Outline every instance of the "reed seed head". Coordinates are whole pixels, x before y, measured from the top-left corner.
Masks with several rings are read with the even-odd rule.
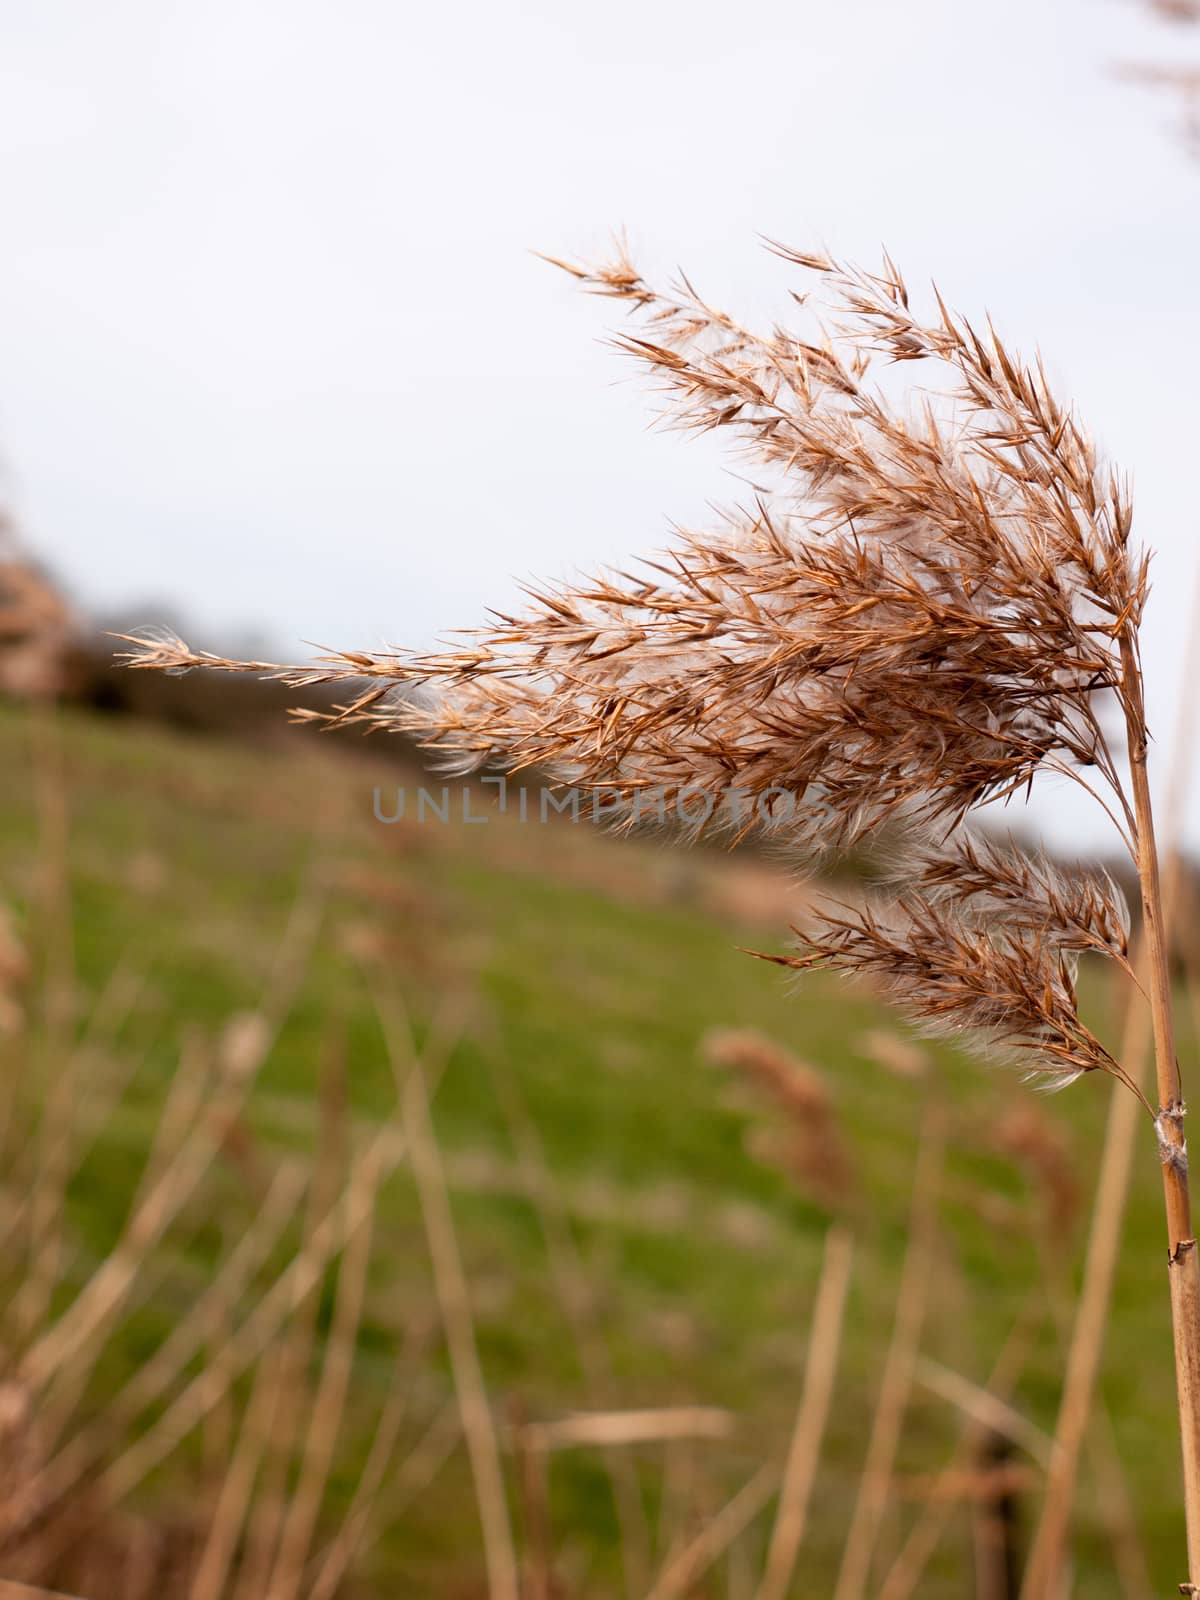
[[[1061,873],[1043,857],[992,844],[965,826],[981,805],[1027,793],[1039,772],[1065,774],[1103,804],[1132,849],[1137,827],[1103,729],[1103,698],[1116,697],[1144,735],[1136,635],[1147,593],[1146,559],[1131,544],[1132,508],[1125,482],[1104,460],[1071,409],[1055,398],[1040,360],[1025,361],[994,330],[949,311],[935,289],[922,313],[890,258],[874,273],[774,244],[772,248],[807,284],[794,297],[798,325],[754,332],[710,303],[686,280],[660,287],[645,279],[622,250],[605,266],[559,263],[588,291],[622,304],[633,320],[615,343],[651,376],[667,424],[690,432],[722,431],[752,473],[754,496],[638,568],[530,591],[528,604],[430,655],[338,653],[303,668],[225,661],[168,638],[133,641],[132,665],[170,670],[209,666],[279,677],[296,687],[366,680],[332,718],[414,733],[452,769],[539,767],[633,805],[649,789],[664,802],[704,796],[703,825],[744,832],[748,815],[809,856],[854,845],[884,828],[903,841],[896,881],[864,906],[835,908],[803,931],[801,953],[778,959],[800,971],[823,965],[872,978],[920,1024],[1010,1053],[1057,1085],[1094,1070],[1124,1074],[1079,1017],[1074,978],[1081,953],[1127,961],[1127,912],[1108,879]]]

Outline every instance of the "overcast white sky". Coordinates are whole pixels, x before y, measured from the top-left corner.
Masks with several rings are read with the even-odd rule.
[[[661,271],[682,264],[710,297],[750,317],[783,311],[790,274],[755,243],[759,233],[873,260],[885,242],[914,285],[931,275],[962,310],[990,310],[1015,344],[1043,347],[1052,373],[1111,452],[1136,475],[1140,534],[1159,549],[1148,664],[1161,743],[1168,744],[1198,547],[1196,351],[1200,348],[1200,166],[1187,160],[1171,100],[1117,81],[1119,62],[1200,56],[1200,39],[1146,20],[1127,0],[1009,0],[1003,8],[957,0],[762,0],[742,6],[696,0],[607,9],[551,1],[420,6],[368,0],[0,2],[0,441],[13,505],[32,544],[87,606],[135,624],[169,604],[201,640],[256,629],[277,646],[419,644],[514,597],[515,580],[626,557],[662,542],[668,517],[696,520],[735,489],[717,452],[646,428],[647,399],[599,340],[614,309],[580,297],[528,249],[593,254],[624,224],[640,260]]]

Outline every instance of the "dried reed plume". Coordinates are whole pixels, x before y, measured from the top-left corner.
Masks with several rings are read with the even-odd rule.
[[[642,324],[615,341],[657,380],[669,422],[686,431],[725,430],[755,475],[754,501],[703,533],[681,529],[674,548],[643,568],[536,591],[524,613],[498,616],[455,648],[428,655],[341,653],[300,668],[219,659],[170,638],[132,640],[131,665],[177,671],[199,666],[264,674],[297,686],[366,680],[332,718],[418,733],[454,769],[547,767],[565,783],[608,791],[635,817],[644,798],[737,836],[757,821],[803,852],[846,849],[886,826],[899,863],[885,892],[857,907],[834,907],[802,931],[799,954],[777,958],[801,971],[820,966],[873,979],[919,1024],[1007,1054],[1054,1086],[1103,1072],[1133,1090],[1153,1119],[1164,1177],[1183,1436],[1190,1579],[1200,1584],[1200,1269],[1191,1230],[1185,1145],[1149,787],[1139,634],[1147,591],[1147,560],[1131,542],[1132,506],[1126,486],[1050,388],[1044,370],[933,298],[934,310],[919,314],[893,262],[872,273],[776,245],[775,253],[808,277],[827,311],[803,331],[753,332],[706,302],[686,279],[664,290],[647,283],[622,252],[606,267],[563,265],[587,291],[621,302]],[[1079,784],[1108,815],[1138,867],[1143,903],[1141,978],[1152,1004],[1157,1060],[1157,1106],[1080,1017],[1074,979],[1081,954],[1104,955],[1132,974],[1125,907],[1107,877],[1061,872],[1043,858],[986,842],[966,825],[983,804],[1024,794],[1046,772]],[[898,399],[880,370],[916,361],[930,382]],[[1125,761],[1110,747],[1105,710],[1113,701],[1123,717]]]
[[[710,1063],[736,1072],[772,1101],[784,1120],[765,1152],[778,1159],[786,1171],[831,1210],[839,1213],[854,1201],[858,1189],[829,1088],[815,1069],[806,1066],[768,1038],[752,1030],[714,1030],[703,1041],[703,1054]]]
[[[1200,60],[1178,61],[1167,64],[1135,64],[1124,67],[1122,75],[1136,82],[1169,90],[1178,94],[1183,112],[1182,130],[1192,155],[1200,154]],[[1165,22],[1186,27],[1200,23],[1200,4],[1195,0],[1145,0],[1146,8]]]
[[[67,663],[77,624],[72,612],[47,575],[39,570],[21,550],[12,520],[0,508],[0,692],[20,700],[43,700],[61,693],[67,677]]]
[[[1044,1223],[1048,1241],[1058,1241],[1068,1237],[1079,1216],[1081,1195],[1079,1181],[1071,1159],[1071,1153],[1060,1129],[1045,1117],[1036,1106],[1026,1102],[1012,1107],[995,1126],[992,1137],[997,1148],[1012,1158],[1027,1174],[1039,1202],[1040,1220]]]

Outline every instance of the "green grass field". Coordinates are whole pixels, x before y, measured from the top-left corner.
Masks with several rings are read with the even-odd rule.
[[[66,713],[57,725],[65,765],[73,955],[81,1020],[119,967],[143,983],[96,1075],[136,1061],[136,1076],[72,1183],[64,1301],[115,1241],[182,1038],[214,1039],[232,1016],[259,1006],[296,897],[320,900],[321,928],[298,996],[248,1104],[241,1162],[224,1158],[168,1248],[173,1259],[99,1365],[84,1406],[102,1413],[106,1394],[165,1335],[225,1244],[246,1227],[278,1155],[313,1140],[322,1064],[343,1053],[356,1136],[391,1108],[395,1092],[375,999],[401,997],[419,1034],[453,1039],[432,1107],[472,1293],[482,1364],[496,1415],[548,1419],[593,1406],[514,1147],[509,1109],[514,1096],[535,1124],[589,1275],[591,1321],[607,1345],[614,1407],[702,1404],[734,1413],[731,1437],[682,1447],[640,1446],[634,1454],[652,1539],[700,1523],[788,1441],[827,1217],[789,1178],[747,1149],[772,1110],[700,1059],[699,1042],[710,1027],[758,1027],[822,1070],[834,1091],[860,1178],[859,1243],[839,1379],[796,1595],[829,1595],[858,1477],[903,1256],[917,1131],[930,1096],[948,1106],[949,1143],[924,1354],[982,1385],[1031,1295],[1047,1307],[1011,1400],[1038,1425],[1053,1428],[1060,1352],[1045,1286],[1045,1259],[1074,1271],[1080,1239],[1047,1240],[1022,1172],[996,1148],[995,1127],[1024,1086],[941,1050],[928,1080],[903,1079],[872,1061],[862,1036],[889,1022],[869,997],[815,977],[798,988],[737,948],[782,949],[786,938],[777,891],[755,916],[756,863],[730,907],[733,864],[712,854],[558,825],[379,824],[372,816],[372,787],[398,781],[382,754],[291,739],[261,749]],[[1158,1176],[1146,1130],[1108,1343],[1104,1388],[1157,1586],[1177,1580],[1182,1536]],[[382,1192],[367,1308],[329,1507],[347,1496],[406,1334],[432,1311],[429,1263],[414,1191],[402,1168]],[[455,1446],[424,1488],[395,1516],[386,1485],[356,1593],[383,1596],[480,1594],[479,1535],[466,1453]],[[555,1454],[549,1474],[556,1563],[572,1596],[619,1593],[618,1532],[602,1457],[583,1448]],[[0,867],[3,889],[35,954],[42,945],[37,880],[44,857],[29,719],[11,708],[0,714]],[[895,1501],[882,1537],[883,1565],[919,1507],[922,1480],[946,1460],[963,1421],[944,1398],[917,1386],[906,1421]],[[1110,1084],[1090,1080],[1038,1105],[1067,1132],[1085,1197],[1095,1166]],[[6,1041],[4,1072],[22,1072],[8,1157],[18,1171],[47,1074],[34,976],[32,1041]],[[1077,1594],[1118,1594],[1108,1543],[1090,1479],[1077,1532]],[[413,1379],[401,1450],[410,1448],[453,1394],[446,1358],[434,1337]],[[139,1503],[169,1517],[185,1514],[205,1452],[193,1439],[144,1486]],[[970,1585],[969,1518],[957,1511],[920,1593],[959,1599]],[[768,1507],[698,1593],[733,1594],[758,1565],[770,1524]]]

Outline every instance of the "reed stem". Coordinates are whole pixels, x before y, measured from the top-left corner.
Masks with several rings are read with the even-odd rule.
[[[1121,1230],[1138,1127],[1144,1111],[1136,1097],[1116,1086],[1113,1093],[1100,1162],[1082,1285],[1071,1343],[1067,1354],[1055,1439],[1055,1450],[1048,1472],[1043,1507],[1021,1589],[1022,1600],[1045,1600],[1062,1592],[1062,1572],[1083,1444],[1092,1413],[1121,1238]],[[1146,1040],[1135,1038],[1146,1019],[1140,1007],[1126,1030],[1125,1042],[1132,1052],[1125,1060],[1144,1055]]]
[[[1137,836],[1137,865],[1142,897],[1144,946],[1154,1034],[1158,1111],[1156,1120],[1168,1232],[1168,1262],[1182,1451],[1188,1560],[1189,1592],[1200,1592],[1200,1261],[1192,1228],[1183,1102],[1174,1035],[1168,952],[1147,765],[1147,738],[1140,670],[1134,638],[1127,627],[1121,638],[1124,702]]]

